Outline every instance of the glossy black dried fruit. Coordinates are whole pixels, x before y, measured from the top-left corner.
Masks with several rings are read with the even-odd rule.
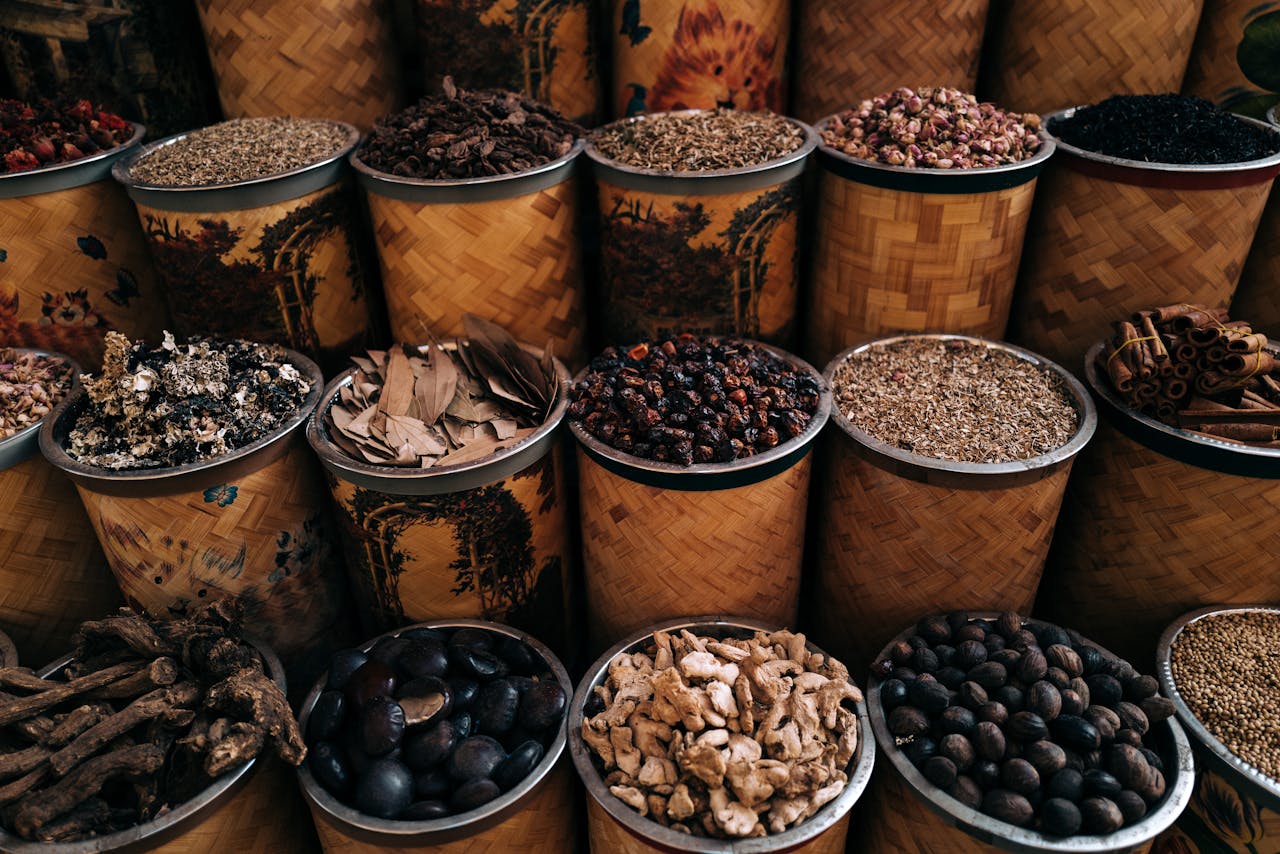
[[[434,722],[422,730],[413,732],[404,739],[403,748],[403,759],[408,766],[416,771],[424,771],[444,761],[454,749],[458,741],[453,723],[448,720]]]
[[[350,703],[357,709],[376,697],[393,697],[397,684],[397,680],[394,671],[390,665],[374,660],[369,660],[355,671],[346,683],[344,690]]]
[[[934,756],[926,761],[921,769],[922,774],[934,785],[944,790],[948,788],[956,781],[958,774],[955,764],[948,758],[941,756]]]
[[[509,731],[515,723],[519,708],[520,696],[514,685],[507,679],[497,679],[482,686],[470,710],[475,720],[479,732],[490,735],[499,736]]]
[[[886,713],[891,712],[898,707],[906,703],[908,694],[906,685],[899,679],[887,679],[880,684],[880,702]]]
[[[1011,715],[1025,710],[1026,703],[1024,691],[1012,684],[1007,684],[995,690],[991,695],[992,699],[1003,704]]]
[[[308,741],[329,741],[337,738],[341,731],[344,722],[347,702],[344,694],[339,690],[329,690],[321,693],[317,699],[309,716],[307,734]]]
[[[568,699],[564,690],[558,682],[550,681],[541,681],[532,686],[520,697],[518,716],[519,725],[528,731],[535,732],[552,729],[560,724],[567,709]]]
[[[1021,827],[1029,825],[1033,818],[1033,808],[1025,797],[1016,793],[1001,789],[994,789],[989,791],[984,795],[981,807],[982,812],[999,820]]]
[[[1112,798],[1121,792],[1122,788],[1121,784],[1113,775],[1102,769],[1092,769],[1085,772],[1083,778],[1085,795]]]
[[[904,754],[910,762],[918,767],[930,758],[937,755],[939,746],[936,740],[927,736],[922,736],[914,739],[902,748]]]
[[[1082,822],[1082,816],[1079,808],[1072,801],[1057,797],[1046,799],[1041,807],[1040,815],[1041,829],[1045,834],[1055,836],[1071,836],[1079,832]]]
[[[967,736],[971,735],[977,723],[974,713],[968,709],[958,706],[953,706],[944,710],[939,719],[941,729],[944,734],[950,734],[955,733]]]
[[[1126,827],[1143,819],[1147,813],[1147,805],[1140,795],[1130,790],[1123,790],[1112,799],[1121,812]]]
[[[455,814],[469,811],[477,808],[497,798],[501,793],[499,786],[490,779],[475,779],[463,784],[456,789],[449,801],[449,807]]]
[[[333,653],[330,657],[326,686],[327,690],[343,690],[346,686],[353,673],[368,661],[368,657],[363,651],[354,649],[343,649]]]
[[[408,768],[398,761],[390,759],[381,759],[371,764],[360,777],[355,786],[355,806],[362,812],[379,818],[394,819],[413,802],[414,796],[414,779]]]
[[[1104,674],[1095,674],[1084,679],[1090,690],[1091,705],[1097,705],[1113,707],[1123,699],[1123,690],[1121,684],[1115,677]]]
[[[983,759],[976,762],[970,771],[970,775],[981,789],[983,791],[999,787],[1000,775],[1000,767],[997,762]]]
[[[507,664],[492,653],[463,646],[450,646],[450,661],[465,675],[474,677],[483,682],[507,675],[508,669]]]
[[[413,803],[399,814],[398,819],[402,821],[429,821],[446,817],[451,814],[449,807],[445,802],[438,800],[426,800]]]
[[[1101,744],[1101,737],[1096,727],[1083,718],[1071,715],[1061,715],[1051,723],[1052,730],[1055,740],[1065,747],[1079,752],[1083,754],[1097,749]]]
[[[908,686],[908,697],[911,705],[921,710],[928,715],[935,715],[940,713],[948,707],[950,700],[950,693],[944,685],[935,681],[924,681],[918,679]]]
[[[418,774],[415,778],[414,789],[416,797],[423,799],[447,799],[456,785],[444,767],[438,767]]]
[[[936,681],[952,691],[956,690],[966,680],[966,672],[958,667],[952,666],[943,666],[934,674]]]
[[[451,676],[446,680],[453,694],[453,708],[457,711],[469,710],[479,692],[481,683],[474,678],[457,676]]]
[[[1059,798],[1074,802],[1078,801],[1084,796],[1083,775],[1078,769],[1064,768],[1049,778],[1043,790],[1049,798]]]
[[[411,640],[401,637],[395,636],[380,638],[369,651],[369,658],[389,665],[394,668],[398,658],[411,644]]]
[[[533,770],[541,760],[544,754],[544,747],[537,741],[532,739],[523,742],[512,750],[508,756],[495,768],[490,777],[502,791],[509,791],[525,779]]]
[[[1098,797],[1087,797],[1080,802],[1079,807],[1082,818],[1082,827],[1088,833],[1101,835],[1110,833],[1122,827],[1124,822],[1123,816],[1118,806],[1110,799]]]
[[[1106,658],[1101,651],[1095,647],[1086,645],[1073,645],[1073,648],[1081,658],[1083,669],[1083,675],[1087,677],[1099,671],[1105,662]]]
[[[315,779],[327,790],[340,797],[345,796],[350,790],[353,778],[352,772],[342,749],[335,745],[326,741],[314,742],[309,748],[307,758],[308,767]]]
[[[498,638],[493,650],[498,656],[508,664],[511,673],[523,676],[532,676],[544,669],[545,665],[540,656],[526,643],[516,638],[504,635]]]
[[[406,725],[404,710],[399,703],[389,697],[375,697],[365,704],[360,716],[360,732],[361,746],[365,753],[372,757],[382,756],[390,752],[400,744]]]
[[[447,673],[449,661],[445,644],[437,640],[429,638],[419,638],[407,642],[407,646],[399,655],[394,663],[395,669],[403,680],[412,680],[424,677],[442,677]]]
[[[487,735],[477,735],[461,740],[448,760],[448,771],[451,777],[460,782],[464,782],[489,777],[501,761],[506,758],[506,753],[500,743]]]

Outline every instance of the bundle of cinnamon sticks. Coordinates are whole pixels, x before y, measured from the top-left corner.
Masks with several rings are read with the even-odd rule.
[[[1280,374],[1276,348],[1269,347],[1266,335],[1254,331],[1248,322],[1229,320],[1226,310],[1197,305],[1179,304],[1135,313],[1130,319],[1116,322],[1114,335],[1098,359],[1115,390],[1128,405],[1167,424],[1224,439],[1256,445],[1280,447]]]

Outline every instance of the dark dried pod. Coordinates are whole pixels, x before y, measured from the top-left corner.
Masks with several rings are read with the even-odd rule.
[[[1046,780],[1066,767],[1066,754],[1063,748],[1051,741],[1041,740],[1025,745],[1022,758],[1031,764],[1039,774],[1042,780]]]
[[[1098,749],[1101,744],[1101,738],[1096,727],[1087,720],[1081,717],[1063,714],[1058,716],[1052,723],[1052,727],[1055,740],[1065,747],[1083,754]]]
[[[1021,827],[1029,825],[1033,817],[1033,808],[1026,798],[1019,794],[1002,789],[994,789],[985,793],[981,806],[982,812],[998,820]]]
[[[940,668],[948,666],[954,663],[955,647],[945,643],[934,646],[934,652],[937,658]]]
[[[1000,767],[997,762],[983,759],[976,762],[970,773],[982,791],[998,787],[1000,779]]]
[[[959,776],[953,784],[946,790],[947,794],[971,809],[978,809],[982,803],[982,792],[974,780],[966,776]]]
[[[954,666],[942,666],[934,675],[937,681],[951,690],[956,690],[965,681],[966,675],[966,671]]]
[[[983,643],[978,640],[963,640],[956,648],[956,653],[953,663],[957,666],[967,670],[986,661],[988,657],[988,651]]]
[[[1009,674],[1012,675],[1019,664],[1022,656],[1020,652],[1011,648],[1007,647],[1003,649],[988,654],[988,661],[997,662],[1004,666]]]
[[[938,742],[933,738],[926,736],[916,738],[902,748],[904,754],[912,764],[918,767],[938,753]]]
[[[939,714],[948,707],[950,700],[950,693],[946,687],[938,682],[918,679],[908,686],[908,696],[910,704],[931,716]]]
[[[1073,645],[1073,649],[1077,652],[1081,659],[1083,667],[1083,675],[1087,677],[1099,671],[1107,660],[1103,653],[1095,647],[1088,645]]]
[[[1135,703],[1158,694],[1159,684],[1155,678],[1149,675],[1136,675],[1123,681],[1123,689],[1125,699]]]
[[[888,651],[888,657],[895,665],[900,667],[908,665],[914,652],[913,648],[907,641],[899,640],[891,644]]]
[[[917,634],[922,637],[932,645],[946,643],[951,639],[952,629],[946,616],[938,615],[933,615],[924,618],[919,621],[916,627]]]
[[[957,702],[964,707],[975,711],[988,702],[989,698],[986,690],[975,682],[965,681],[957,688]]]
[[[940,788],[947,789],[954,783],[958,775],[956,766],[949,758],[942,756],[934,756],[926,761],[921,769],[923,775],[932,783]]]
[[[1080,697],[1085,709],[1091,704],[1091,694],[1085,681],[1082,677],[1075,677],[1071,679],[1069,687],[1072,690]]]
[[[1108,674],[1095,674],[1085,679],[1090,691],[1091,704],[1113,708],[1123,699],[1123,691],[1122,686],[1118,679]]]
[[[1007,672],[1005,667],[997,662],[987,661],[972,668],[968,674],[968,679],[977,683],[989,691],[996,689],[1004,685],[1007,678]]]
[[[887,721],[890,732],[894,735],[900,737],[909,737],[922,735],[928,732],[930,728],[930,722],[927,716],[921,710],[911,706],[900,706],[891,712]]]
[[[1124,683],[1122,682],[1138,674],[1137,672],[1127,660],[1121,659],[1108,659],[1104,664],[1102,668],[1102,672],[1113,677],[1119,682]]]
[[[1037,790],[1040,785],[1040,775],[1032,764],[1024,758],[1015,758],[1004,761],[1001,766],[1001,781],[1005,789],[1016,792],[1025,796]]]
[[[1138,794],[1149,804],[1153,804],[1165,795],[1166,787],[1166,781],[1162,772],[1152,768],[1150,777],[1148,782],[1141,787],[1135,787],[1134,790]]]
[[[1013,612],[1004,612],[998,617],[995,627],[997,632],[1007,641],[1012,640],[1017,633],[1022,629],[1023,623],[1022,618],[1017,614]]]
[[[1061,713],[1062,705],[1062,697],[1058,689],[1046,680],[1042,680],[1034,683],[1029,689],[1026,695],[1026,709],[1038,715],[1047,722],[1052,721]]]
[[[1064,644],[1057,643],[1050,646],[1045,650],[1046,657],[1050,666],[1056,667],[1064,671],[1071,678],[1083,676],[1083,664],[1078,654],[1070,647]]]
[[[1050,798],[1061,798],[1074,802],[1079,800],[1084,796],[1083,773],[1073,768],[1067,767],[1049,777],[1044,789],[1046,795]]]
[[[979,722],[975,727],[971,738],[976,754],[984,760],[998,762],[1004,758],[1006,746],[1006,738],[999,726],[990,722]]]
[[[966,772],[973,764],[976,758],[973,745],[965,736],[957,734],[949,734],[942,738],[939,743],[938,755],[948,758],[953,762],[959,772]]]
[[[1085,763],[1083,757],[1079,752],[1069,749],[1065,750],[1067,761],[1066,769],[1073,770],[1081,774],[1085,771]]]
[[[1083,776],[1084,788],[1086,795],[1112,798],[1119,794],[1123,787],[1120,782],[1115,776],[1102,769],[1094,769],[1087,771]]]
[[[907,702],[908,694],[906,685],[900,680],[890,678],[881,683],[879,695],[881,704],[887,713]]]
[[[1139,747],[1140,751],[1146,759],[1149,764],[1158,771],[1164,772],[1164,763],[1158,753],[1146,747]]]
[[[1050,798],[1042,804],[1040,815],[1041,829],[1045,834],[1056,836],[1072,836],[1078,832],[1082,823],[1082,816],[1078,807],[1072,801],[1061,798]]]
[[[1146,716],[1151,726],[1155,726],[1173,716],[1175,709],[1173,702],[1167,698],[1160,696],[1153,696],[1142,700],[1139,705]]]
[[[1101,835],[1111,833],[1123,826],[1124,821],[1123,816],[1118,806],[1111,799],[1096,797],[1090,797],[1081,801],[1079,807],[1082,818],[1082,828],[1088,833]]]
[[[1121,723],[1117,714],[1111,709],[1096,704],[1088,707],[1083,715],[1084,719],[1094,726],[1098,732],[1102,743],[1110,743],[1114,738],[1115,734],[1121,727]]]
[[[1123,728],[1134,730],[1141,735],[1146,733],[1149,728],[1149,723],[1145,714],[1141,708],[1127,701],[1122,701],[1115,706],[1115,712]]]
[[[1071,680],[1065,671],[1060,668],[1049,666],[1046,671],[1045,680],[1048,681],[1060,690],[1064,690],[1071,687]]]
[[[890,674],[890,678],[897,679],[905,683],[909,683],[915,680],[918,675],[916,671],[908,667],[895,667]]]
[[[1110,772],[1123,787],[1141,791],[1144,786],[1149,784],[1150,775],[1156,772],[1149,764],[1138,748],[1125,744],[1115,744],[1107,751],[1107,767]]]
[[[1075,690],[1069,689],[1060,691],[1061,703],[1060,714],[1068,714],[1078,716],[1082,715],[1088,705]]]
[[[1008,735],[1017,740],[1025,742],[1035,741],[1045,738],[1049,731],[1045,722],[1040,716],[1028,711],[1021,711],[1012,715],[1006,728]]]
[[[950,612],[945,616],[951,631],[954,640],[956,633],[969,624],[969,612],[961,610],[955,610]]]
[[[926,648],[919,648],[914,651],[909,665],[919,673],[933,673],[937,671],[940,665],[937,655],[932,649]]]
[[[998,702],[1002,703],[1011,714],[1025,710],[1025,695],[1023,691],[1011,684],[1006,684],[996,690],[992,696]]]
[[[989,702],[975,710],[975,715],[980,722],[990,722],[1002,727],[1004,726],[1008,719],[1009,715],[1007,708],[1002,704],[998,702]]]
[[[974,623],[970,623],[957,629],[953,629],[953,636],[952,640],[958,645],[966,641],[974,641],[980,644],[986,635],[986,631],[980,626]]]
[[[1070,647],[1071,640],[1068,632],[1058,626],[1047,623],[1039,623],[1030,627],[1037,639],[1038,645],[1047,651],[1050,646],[1059,645]]]
[[[948,734],[955,733],[968,736],[972,733],[977,723],[974,713],[970,710],[961,706],[951,706],[943,711],[940,718],[940,722],[943,733]]]
[[[993,630],[984,637],[983,642],[989,653],[995,652],[1006,648],[1006,644],[1004,638]]]
[[[1142,747],[1142,737],[1136,730],[1125,728],[1118,731],[1115,736],[1114,743],[1121,744],[1127,744],[1136,747]]]
[[[1140,795],[1131,790],[1123,790],[1112,799],[1120,810],[1126,826],[1131,825],[1143,819],[1147,812],[1147,805]]]
[[[1025,628],[1015,633],[1013,637],[1008,640],[1008,645],[1013,648],[1019,651],[1024,651],[1032,647],[1038,647],[1038,643],[1034,634],[1029,630]]]

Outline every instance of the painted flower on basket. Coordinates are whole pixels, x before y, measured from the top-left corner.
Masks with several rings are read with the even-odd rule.
[[[238,488],[234,485],[221,484],[204,490],[203,495],[205,503],[215,503],[220,507],[225,507],[233,503],[237,496]]]
[[[1179,829],[1175,826],[1159,836],[1153,843],[1150,854],[1198,854],[1198,850]]]
[[[1247,845],[1255,841],[1263,835],[1264,830],[1258,806],[1250,799],[1242,798],[1236,790],[1216,775],[1207,772],[1200,775],[1193,797],[1193,808],[1222,837],[1239,840]]]

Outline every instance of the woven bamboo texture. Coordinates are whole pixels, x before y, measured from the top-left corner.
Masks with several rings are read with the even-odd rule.
[[[7,345],[41,348],[69,354],[89,371],[101,364],[105,332],[116,329],[130,336],[158,340],[168,321],[168,314],[142,234],[131,211],[132,206],[123,188],[109,178],[89,184],[54,192],[0,200],[0,247],[7,253],[0,275],[0,341]]]
[[[197,0],[198,8],[223,110],[228,118],[286,115],[340,119],[366,129],[398,105],[398,81],[395,74],[396,54],[384,0],[315,0],[303,4],[294,0]]]
[[[645,626],[684,615],[710,613],[749,617],[776,625],[793,626],[796,620],[812,454],[784,471],[757,483],[730,489],[710,491],[678,491],[646,486],[611,473],[579,450],[579,501],[591,641],[600,649]]]
[[[1270,182],[1237,188],[1198,190],[1145,187],[1088,176],[1051,162],[1042,176],[1009,325],[1010,339],[1078,373],[1086,349],[1109,331],[1113,321],[1150,306],[1184,302],[1226,307],[1231,300],[1270,191]]]
[[[1280,850],[1280,814],[1246,797],[1222,777],[1197,765],[1196,787],[1188,807],[1173,826],[1158,837],[1156,850],[1165,854],[1253,854],[1264,851]]]
[[[628,0],[610,0],[613,72],[613,109],[615,117],[644,112],[728,106],[786,114],[790,6],[786,0],[690,0],[639,3],[639,16],[633,28],[628,20]]]
[[[795,115],[808,123],[855,106],[860,100],[904,86],[946,85],[968,92],[974,91],[982,41],[990,0],[955,0],[926,4],[902,0],[877,3],[842,0],[802,0],[798,5],[796,49]]]
[[[764,188],[735,193],[691,196],[651,193],[619,187],[597,179],[601,220],[603,328],[606,341],[633,341],[678,332],[743,336],[790,348],[796,335],[799,271],[797,235],[801,195],[799,178]],[[682,231],[689,205],[705,217],[705,225],[678,245],[670,233]],[[718,253],[726,272],[702,280],[699,253]],[[735,216],[752,207],[760,213],[749,223],[735,222]]]
[[[231,211],[187,214],[137,205],[138,215],[151,246],[173,313],[173,329],[178,336],[212,335],[283,344],[315,358],[342,356],[358,351],[371,337],[371,311],[365,296],[366,283],[356,255],[356,197],[344,183],[338,183],[275,205]],[[224,295],[224,303],[212,302],[205,290],[218,285],[218,276],[232,276],[231,265],[249,263],[266,272],[267,284],[253,283],[262,293],[250,297],[232,292]],[[223,255],[198,239],[208,221],[223,223],[239,238]],[[293,228],[284,227],[286,238],[271,255],[255,250],[269,235],[275,239],[281,223],[290,218]]]
[[[1046,478],[1027,485],[1002,488],[955,489],[927,484],[892,474],[856,457],[849,438],[835,433],[825,446],[818,539],[817,618],[824,646],[846,661],[871,661],[891,638],[924,615],[938,610],[971,609],[1031,611],[1071,467],[1068,460]]]
[[[822,174],[808,336],[809,358],[822,365],[844,348],[868,339],[902,331],[964,333],[998,339],[1004,337],[1037,180],[986,194],[930,194],[898,191],[861,184],[827,172]]]
[[[527,796],[520,810],[498,824],[477,834],[450,842],[414,845],[374,845],[351,838],[325,813],[312,803],[311,810],[325,854],[370,854],[392,850],[439,854],[575,854],[579,850],[578,817],[578,800],[567,751],[545,780]]]
[[[28,661],[38,664],[52,660],[68,650],[71,636],[80,622],[111,613],[123,600],[71,482],[39,454],[0,472],[0,624],[19,647]]]
[[[344,595],[341,565],[322,502],[323,486],[314,461],[299,431],[285,455],[233,483],[217,483],[217,470],[211,470],[209,487],[202,491],[158,497],[110,496],[77,487],[95,531],[127,602],[158,617],[177,616],[213,597],[237,596],[245,605],[246,620],[287,662],[294,655],[336,640],[324,637],[340,621]]]
[[[1177,617],[1200,606],[1280,601],[1280,574],[1274,571],[1274,556],[1280,552],[1280,516],[1268,510],[1280,504],[1280,481],[1225,474],[1179,462],[1143,447],[1100,419],[1096,436],[1080,456],[1075,474],[1064,500],[1059,535],[1049,556],[1039,602],[1046,619],[1059,620],[1132,661],[1151,661],[1159,634]]]
[[[986,48],[992,52],[994,74],[983,97],[1012,110],[1044,113],[1072,106],[1096,103],[1111,95],[1179,92],[1194,42],[1203,0],[1132,0],[1121,5],[1108,0],[1062,0],[1049,5],[1004,0],[995,21],[994,44]]]
[[[577,192],[574,180],[567,180],[548,189],[509,199],[464,204],[418,204],[369,193],[368,199],[394,340],[417,342],[426,340],[426,332],[439,338],[464,334],[463,314],[474,313],[506,327],[519,340],[540,346],[550,338],[557,356],[575,369],[586,363],[583,273],[577,231]]]
[[[1253,241],[1231,304],[1231,317],[1250,321],[1257,329],[1274,330],[1280,336],[1280,194],[1274,194],[1274,201],[1268,201]]]
[[[1203,9],[1182,88],[1183,93],[1199,96],[1220,104],[1243,90],[1257,91],[1257,87],[1245,77],[1236,60],[1236,50],[1242,40],[1245,22],[1261,5],[1255,0],[1204,0]]]
[[[593,798],[587,797],[587,810],[590,851],[594,854],[651,854],[655,852],[669,852],[674,849],[649,844],[638,838],[613,819]],[[842,818],[814,839],[799,847],[787,849],[788,854],[844,854],[850,822],[850,814],[846,813]]]

